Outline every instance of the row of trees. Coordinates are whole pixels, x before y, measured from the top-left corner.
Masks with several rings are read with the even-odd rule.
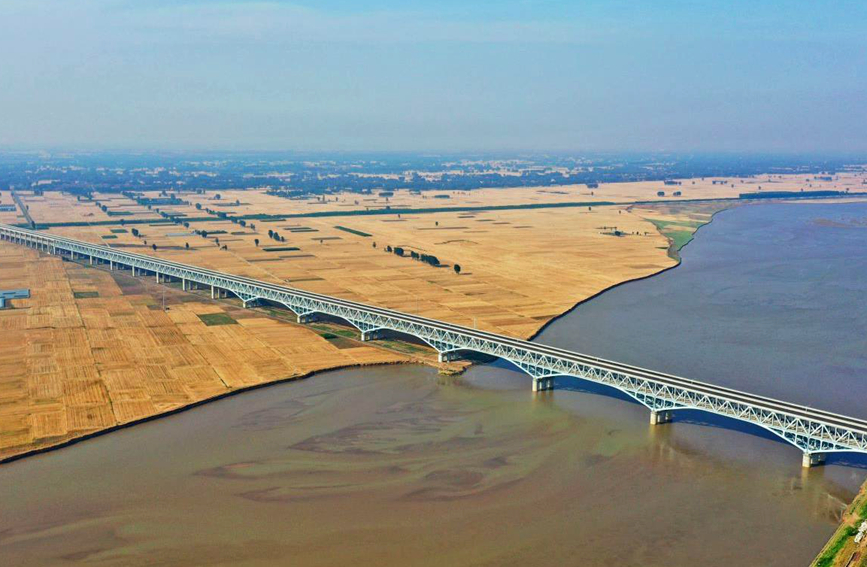
[[[408,256],[413,259],[417,260],[435,267],[442,266],[439,260],[436,256],[417,252],[410,250]],[[407,256],[406,251],[403,247],[398,246],[394,247],[387,245],[385,249],[386,253],[393,253],[398,256],[404,257]],[[462,269],[459,264],[454,264],[453,268],[456,274],[460,274]],[[377,247],[376,242],[372,242],[373,249]]]
[[[268,236],[274,240],[278,242],[284,242],[286,241],[285,237],[282,236],[276,231],[269,229],[268,232]]]

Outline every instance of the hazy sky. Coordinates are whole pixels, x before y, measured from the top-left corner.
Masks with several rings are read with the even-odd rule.
[[[351,150],[543,150],[867,151],[867,0],[558,1],[554,0],[298,0],[294,1],[120,0],[0,0],[0,147],[34,147]]]

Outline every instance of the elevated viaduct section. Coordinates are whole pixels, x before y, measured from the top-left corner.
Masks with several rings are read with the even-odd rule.
[[[803,451],[802,465],[806,467],[821,463],[829,452],[867,453],[867,421],[748,393],[497,334],[275,284],[139,254],[122,251],[105,246],[0,224],[0,239],[28,246],[47,253],[81,260],[92,265],[107,265],[110,270],[125,269],[136,275],[154,277],[157,282],[179,281],[185,291],[193,287],[210,289],[213,298],[234,294],[247,306],[261,300],[284,306],[296,314],[299,323],[307,322],[318,314],[341,318],[357,328],[364,340],[376,339],[386,330],[416,337],[437,350],[441,361],[457,358],[463,352],[475,352],[505,359],[532,377],[533,392],[553,390],[555,377],[575,377],[619,390],[649,409],[651,424],[668,423],[676,410],[698,410],[752,424],[770,432]]]

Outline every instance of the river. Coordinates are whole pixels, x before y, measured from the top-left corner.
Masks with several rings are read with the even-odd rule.
[[[554,394],[533,397],[527,377],[499,363],[474,367],[463,378],[445,378],[426,367],[396,366],[336,371],[231,397],[199,408],[0,467],[0,554],[4,565],[84,564],[501,565],[807,565],[832,532],[839,514],[865,477],[864,462],[853,459],[803,471],[797,450],[750,429],[700,415],[679,414],[673,424],[651,427],[647,409],[574,380],[558,380]],[[722,212],[683,251],[684,265],[657,277],[621,286],[583,305],[548,327],[538,341],[865,417],[865,256],[867,205],[758,205]]]

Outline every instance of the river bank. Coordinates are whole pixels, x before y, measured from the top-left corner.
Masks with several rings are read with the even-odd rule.
[[[294,325],[266,310],[252,309],[139,279],[81,266],[4,244],[0,258],[0,287],[32,287],[32,299],[16,303],[21,308],[0,313],[0,327],[9,330],[0,344],[0,364],[9,369],[0,381],[4,402],[0,417],[0,459],[40,449],[161,414],[235,390],[330,368],[409,360],[435,359],[435,352],[403,343],[351,341],[354,332]],[[526,339],[577,303],[625,280],[650,275],[676,263],[664,253],[669,244],[644,217],[624,210],[588,211],[578,212],[533,212],[511,217],[389,219],[353,229],[381,240],[379,248],[354,233],[344,239],[322,235],[316,245],[297,243],[304,252],[277,258],[253,239],[257,232],[216,232],[233,247],[231,253],[212,245],[170,246],[150,230],[175,230],[162,226],[140,233],[159,256],[325,293]],[[383,243],[410,241],[420,250],[445,249],[438,257],[458,260],[465,268],[459,275],[448,266],[439,269],[385,252]],[[73,235],[119,247],[139,246],[136,236],[122,228],[106,234]],[[705,215],[686,208],[667,216],[672,219],[704,219]],[[304,231],[340,230],[325,226],[309,226]]]
[[[0,520],[0,543],[13,564],[36,564],[62,560],[140,565],[155,559],[168,563],[218,563],[228,557],[245,564],[269,564],[291,555],[298,565],[355,564],[565,564],[580,558],[585,565],[806,564],[830,534],[857,485],[848,468],[833,464],[802,472],[792,447],[701,420],[678,418],[673,427],[648,427],[644,408],[586,390],[564,380],[553,396],[530,398],[525,375],[494,365],[475,365],[461,377],[443,382],[434,369],[421,366],[379,366],[320,373],[317,378],[260,389],[90,440],[71,451],[58,451],[0,466],[0,488],[14,496],[5,504],[15,522]],[[729,343],[692,350],[686,342],[693,329],[673,325],[684,317],[657,288],[690,305],[685,290],[703,290],[693,279],[693,266],[701,264],[718,287],[728,285],[706,261],[720,256],[706,247],[731,232],[752,236],[730,224],[742,214],[720,214],[701,237],[682,250],[688,258],[678,270],[616,288],[547,327],[539,340],[599,354],[599,344],[621,346],[616,359],[644,356],[648,334],[598,314],[622,312],[646,329],[648,319],[665,328],[667,339],[684,347],[664,355],[668,363],[691,352],[727,353]],[[643,315],[634,303],[612,306],[626,297],[671,313],[671,321],[656,313]],[[63,482],[60,477],[94,479],[86,484]],[[694,301],[722,310],[717,304],[695,296]],[[622,327],[623,335],[641,339],[628,342],[613,332]],[[708,292],[719,300],[719,292],[707,283]]]

